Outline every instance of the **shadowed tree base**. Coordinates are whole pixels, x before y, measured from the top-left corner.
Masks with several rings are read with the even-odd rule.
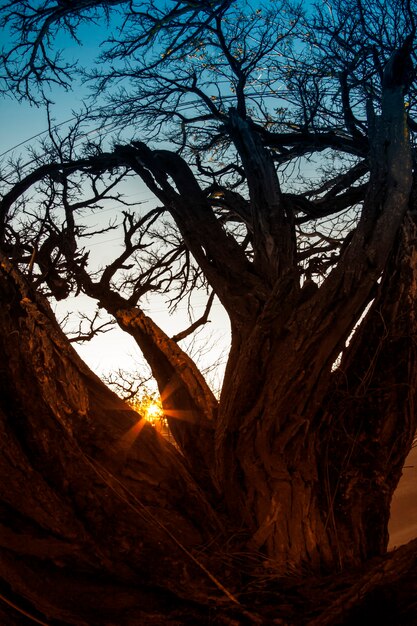
[[[219,515],[189,474],[182,455],[141,420],[84,365],[58,327],[46,301],[34,294],[6,259],[2,261],[0,279],[1,300],[0,321],[1,376],[0,539],[0,617],[5,625],[42,623],[52,626],[129,626],[151,624],[312,624],[367,624],[373,615],[396,616],[396,624],[409,624],[415,608],[417,541],[410,543],[357,573],[322,579],[307,576],[302,580],[274,576],[274,569],[266,571],[253,554],[237,555],[237,542],[225,542],[235,533],[223,515]]]

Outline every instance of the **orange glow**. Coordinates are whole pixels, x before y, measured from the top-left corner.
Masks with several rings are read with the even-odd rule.
[[[120,440],[118,447],[121,451],[127,452],[132,446],[140,434],[146,422],[144,418],[139,419],[123,436]]]
[[[167,417],[171,417],[177,419],[193,423],[195,419],[193,411],[189,410],[168,410],[168,409],[164,411],[164,413]]]
[[[179,379],[175,379],[169,383],[165,388],[161,394],[161,401],[163,402],[165,401],[178,389],[179,385]]]
[[[154,402],[150,402],[148,406],[145,409],[145,419],[150,422],[153,422],[162,418],[163,416],[163,412],[161,407],[159,403]]]
[[[134,400],[131,404],[132,408],[149,423],[154,426],[160,421],[164,419],[164,414],[160,398],[155,394],[144,394],[144,395]]]

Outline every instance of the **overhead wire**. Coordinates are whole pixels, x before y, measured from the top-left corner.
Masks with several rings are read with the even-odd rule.
[[[78,119],[76,115],[51,127],[39,132],[9,148],[0,154],[0,158],[12,152],[18,148],[44,135]],[[97,127],[80,134],[76,142],[79,143],[85,138],[106,128],[113,126],[115,130],[123,124],[125,124],[125,118],[117,122],[113,120],[107,124],[101,125]],[[176,109],[183,112],[188,110],[196,105],[201,103],[201,99],[197,98],[179,105]],[[283,95],[285,90],[279,93],[275,90],[270,90],[270,92],[262,95],[262,97],[277,97],[277,95]],[[227,101],[232,100],[236,97],[233,93],[229,95],[221,95],[219,99]],[[36,162],[36,159],[32,159],[21,166],[21,170],[24,170],[32,164]],[[245,95],[250,98],[261,95],[257,92],[253,91]],[[95,109],[97,113],[100,109]]]
[[[22,141],[10,148],[1,153],[0,154],[0,158],[11,152],[17,148],[47,133],[50,130],[48,129],[41,131]],[[53,126],[51,130],[55,130],[66,124],[76,120],[78,117],[74,116]]]

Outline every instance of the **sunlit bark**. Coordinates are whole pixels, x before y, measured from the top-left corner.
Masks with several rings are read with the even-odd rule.
[[[186,468],[180,454],[103,384],[81,361],[59,328],[45,300],[33,293],[6,259],[2,257],[0,280],[1,306],[0,313],[1,388],[0,402],[2,453],[0,460],[1,552],[1,576],[15,595],[23,597],[45,615],[74,624],[91,624],[89,616],[102,612],[108,617],[132,610],[137,615],[154,610],[161,597],[157,589],[182,597],[204,599],[207,576],[196,564],[190,552],[221,535],[222,525]]]

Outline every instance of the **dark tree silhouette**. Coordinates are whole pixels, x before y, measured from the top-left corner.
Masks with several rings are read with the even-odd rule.
[[[73,624],[244,623],[366,623],[370,613],[412,624],[415,544],[387,556],[389,507],[416,430],[415,300],[417,275],[414,123],[414,3],[337,0],[315,9],[274,2],[266,6],[232,0],[160,2],[76,0],[68,2],[22,0],[0,6],[3,23],[15,37],[3,54],[3,84],[18,96],[42,103],[51,84],[70,89],[77,71],[55,47],[56,35],[64,30],[77,41],[86,25],[108,25],[100,62],[88,71],[96,99],[65,133],[51,123],[47,140],[32,150],[30,164],[10,163],[3,172],[4,191],[1,203],[1,318],[3,466],[1,487],[4,611],[26,611],[35,619]],[[84,366],[55,321],[45,298],[61,299],[81,291],[94,299],[137,342],[155,377],[176,447],[161,439]],[[208,321],[214,294],[230,317],[231,346],[219,399],[179,342]],[[198,289],[207,292],[207,311],[185,331],[171,338],[144,312],[143,303],[150,293],[164,293],[174,308]],[[123,251],[103,268],[95,269],[88,248],[91,236],[110,231],[121,234]],[[139,177],[159,203],[148,210],[129,204],[122,185]],[[114,221],[93,231],[82,224],[86,212],[99,213],[110,199],[120,209]],[[103,129],[91,140],[94,122]]]

